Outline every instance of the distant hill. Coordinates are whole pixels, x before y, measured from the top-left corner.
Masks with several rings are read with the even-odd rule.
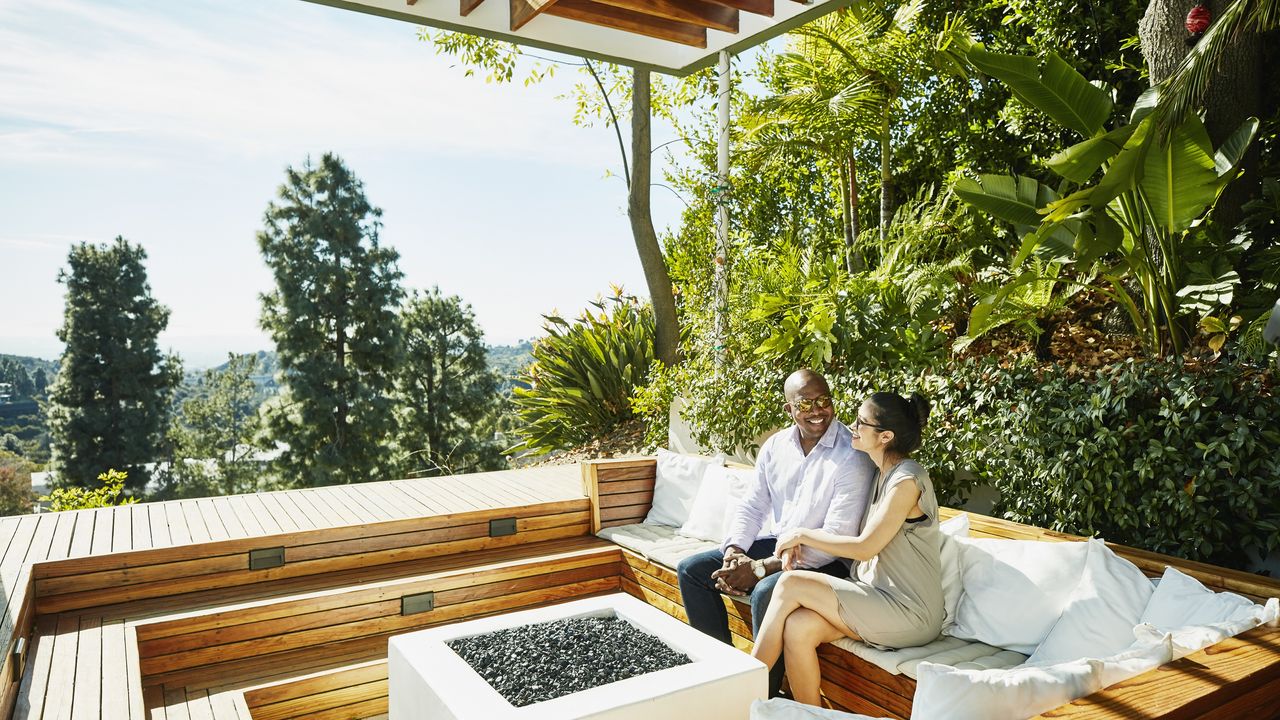
[[[489,367],[500,374],[504,378],[501,388],[504,393],[508,391],[517,384],[515,379],[532,361],[532,342],[527,341],[514,345],[487,346],[487,358]]]
[[[30,373],[34,373],[36,369],[44,369],[51,380],[56,373],[58,368],[58,362],[55,360],[47,360],[39,358],[0,353],[0,363],[6,360],[14,362],[26,369]]]

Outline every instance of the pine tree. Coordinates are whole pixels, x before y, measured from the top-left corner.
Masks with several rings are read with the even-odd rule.
[[[500,469],[506,465],[498,444],[493,440],[500,408],[499,377],[488,368],[482,332],[476,324],[472,308],[456,296],[444,297],[436,287],[430,292],[412,297],[400,315],[406,355],[397,376],[397,421],[399,458],[403,471],[412,477]]]
[[[232,355],[224,368],[206,370],[192,395],[181,403],[181,414],[169,432],[175,456],[163,488],[164,497],[201,497],[242,493],[256,490],[262,477],[254,456],[257,451],[253,441],[258,428],[258,390],[251,377],[257,366],[257,357],[251,354]]]
[[[301,170],[289,169],[278,198],[266,210],[264,230],[258,234],[260,249],[277,282],[275,292],[263,295],[262,327],[271,333],[277,347],[283,379],[282,397],[272,405],[267,420],[272,438],[289,445],[279,460],[279,473],[286,482],[311,486],[388,479],[394,466],[385,447],[393,426],[391,392],[400,349],[396,310],[403,295],[395,250],[379,246],[380,210],[369,205],[360,182],[337,156],[325,153],[317,168],[308,160]]]
[[[74,245],[68,256],[68,268],[59,273],[59,281],[66,286],[66,313],[57,337],[65,343],[58,373],[49,389],[48,420],[52,441],[52,463],[61,486],[86,486],[111,467],[128,472],[131,489],[142,490],[150,477],[144,465],[158,459],[170,414],[170,400],[182,374],[177,356],[161,354],[156,338],[167,325],[169,310],[152,298],[144,266],[145,250],[118,237],[113,244],[99,246],[87,244]]]

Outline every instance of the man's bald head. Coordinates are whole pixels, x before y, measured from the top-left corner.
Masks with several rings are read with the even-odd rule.
[[[810,387],[819,394],[830,394],[830,389],[826,379],[820,374],[806,368],[795,371],[787,377],[784,383],[784,396],[788,402],[792,401],[801,390]]]

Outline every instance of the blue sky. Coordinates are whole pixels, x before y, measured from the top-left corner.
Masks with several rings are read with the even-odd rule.
[[[55,281],[72,243],[125,237],[146,248],[153,295],[173,312],[161,344],[180,353],[192,368],[220,362],[226,354],[272,347],[258,327],[259,294],[272,286],[254,237],[286,167],[326,151],[338,152],[365,183],[369,199],[384,210],[382,241],[399,250],[407,288],[439,287],[470,302],[490,343],[503,344],[540,334],[541,314],[556,309],[573,314],[613,282],[641,295],[646,290],[625,214],[625,196],[617,150],[611,129],[573,127],[571,101],[559,98],[580,76],[568,69],[545,85],[494,86],[464,72],[418,39],[415,26],[292,0],[225,0],[84,2],[80,0],[0,0],[0,239],[0,352],[55,357],[62,349],[54,334],[62,319],[63,287]],[[654,213],[659,228],[678,220],[681,202],[665,190],[654,189]],[[672,136],[655,124],[655,146]]]

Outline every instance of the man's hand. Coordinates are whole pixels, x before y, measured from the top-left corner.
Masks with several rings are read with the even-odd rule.
[[[716,581],[716,586],[720,591],[734,595],[746,595],[751,591],[759,580],[754,573],[751,559],[743,555],[739,558],[735,558],[732,564],[726,558],[726,566],[719,570],[712,573],[712,578]]]

